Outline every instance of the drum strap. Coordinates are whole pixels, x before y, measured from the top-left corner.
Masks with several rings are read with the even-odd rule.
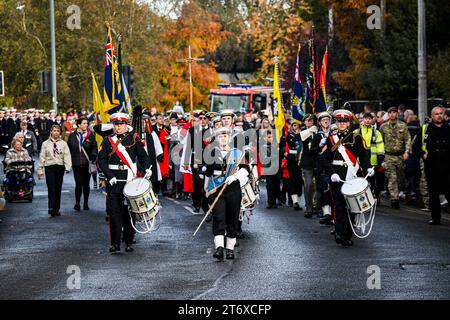
[[[341,143],[340,142],[338,149],[337,148],[338,151],[341,155],[346,163],[348,168],[347,173],[346,180],[350,180],[356,177],[357,177],[357,172],[359,168],[359,165],[355,156]],[[335,144],[339,142],[339,137],[336,135],[332,135],[330,138],[333,143]],[[348,174],[350,173],[351,175]]]
[[[137,168],[136,164],[132,161],[126,149],[117,138],[118,137],[114,136],[112,137],[108,137],[109,141],[113,147],[113,153],[115,153],[122,161],[127,167],[128,169],[128,173],[127,180],[129,181],[135,177],[136,177],[137,173]]]

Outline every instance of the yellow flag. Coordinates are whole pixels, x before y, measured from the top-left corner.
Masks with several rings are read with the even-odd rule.
[[[284,112],[282,107],[283,103],[280,91],[279,78],[279,67],[276,61],[274,71],[274,88],[273,99],[274,97],[273,105],[274,117],[275,121],[276,135],[277,141],[279,144],[283,133],[283,128],[285,125],[285,117]]]
[[[98,124],[103,123],[105,124],[109,122],[109,115],[105,112],[103,110],[103,103],[99,89],[93,73],[91,73],[92,77],[93,85],[93,111],[95,115],[95,123]],[[98,146],[99,150],[103,139],[100,135],[96,134],[96,139]]]

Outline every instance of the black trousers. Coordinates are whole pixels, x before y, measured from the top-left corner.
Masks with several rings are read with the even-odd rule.
[[[128,205],[124,202],[125,200],[123,194],[111,193],[107,195],[107,202],[106,206],[109,217],[109,222],[111,245],[116,245],[120,246],[121,241],[122,237],[122,228],[123,230],[123,241],[128,245],[132,245],[134,234],[134,230],[131,223],[131,219],[128,210]]]
[[[337,235],[346,237],[351,238],[352,236],[352,232],[349,219],[348,220],[348,215],[347,211],[346,202],[341,192],[342,183],[337,183],[331,182],[331,192],[333,204],[333,209],[335,224],[335,230]]]
[[[152,181],[152,187],[155,194],[157,196],[159,195],[161,188],[161,182],[159,181]]]
[[[267,201],[268,205],[275,205],[280,193],[280,178],[278,174],[274,174],[276,175],[269,175],[265,176],[266,180],[267,197]]]
[[[209,208],[208,201],[205,194],[204,190],[204,179],[201,178],[198,169],[193,169],[193,190],[192,197],[193,205],[196,209],[201,207],[205,212],[207,212]]]
[[[383,172],[378,172],[376,171],[374,176],[370,178],[369,179],[370,182],[373,188],[375,193],[375,197],[378,199],[380,195],[381,191],[385,190],[384,189],[385,179],[385,173]]]
[[[317,191],[319,203],[321,207],[328,205],[332,206],[331,195],[331,191],[329,190],[327,178],[325,174],[317,174]]]
[[[432,172],[428,167],[426,173],[426,178],[428,187],[429,199],[429,206],[433,220],[437,221],[441,221],[441,215],[440,194],[445,194],[446,199],[450,202],[450,180],[449,173],[445,173],[445,172],[441,174]]]
[[[213,232],[214,236],[219,235],[225,235],[230,238],[235,238],[240,230],[239,217],[242,197],[240,185],[239,181],[236,181],[229,185],[218,200],[213,210]],[[211,205],[215,199],[219,191],[208,199]]]
[[[84,197],[84,205],[87,206],[88,204],[89,197],[90,191],[90,181],[91,175],[89,172],[89,168],[87,167],[73,167],[73,171],[75,182],[75,196],[76,204],[80,204],[81,197],[82,193]]]
[[[299,166],[296,160],[296,158],[291,155],[288,155],[288,162],[287,162],[289,174],[289,178],[288,189],[289,195],[293,195],[297,194],[300,197],[302,194],[302,171]]]
[[[46,166],[45,171],[46,183],[48,191],[48,209],[56,213],[60,211],[61,195],[62,187],[65,170],[65,167],[62,165],[53,165],[51,166]]]

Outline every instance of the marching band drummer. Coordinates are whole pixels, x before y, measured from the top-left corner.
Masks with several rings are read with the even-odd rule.
[[[226,188],[217,201],[212,211],[213,217],[213,229],[215,249],[213,257],[223,261],[224,255],[224,246],[226,259],[234,259],[234,248],[236,244],[236,238],[239,231],[239,217],[242,197],[240,181],[244,179],[248,176],[248,171],[244,168],[240,166],[233,171],[238,161],[240,161],[243,155],[241,151],[230,147],[231,137],[231,129],[223,127],[216,130],[215,133],[216,138],[214,143],[208,148],[213,161],[202,168],[205,174],[205,188],[209,203],[212,204],[222,189],[223,185],[227,184]]]
[[[110,118],[114,128],[114,133],[103,140],[101,150],[98,156],[99,166],[106,178],[108,182],[106,189],[107,195],[107,201],[106,208],[109,216],[109,220],[111,243],[110,252],[115,253],[120,252],[121,235],[123,227],[123,239],[126,244],[125,252],[133,252],[132,246],[134,232],[128,212],[128,207],[124,200],[123,190],[126,183],[140,174],[136,164],[138,160],[141,167],[149,176],[151,175],[150,160],[148,155],[144,147],[144,143],[137,134],[130,133],[127,127],[129,119],[128,114],[122,113],[114,113]]]
[[[369,154],[364,141],[359,133],[354,133],[349,130],[352,114],[349,110],[340,109],[333,112],[338,128],[338,132],[329,136],[322,150],[323,163],[324,169],[331,181],[331,188],[335,221],[335,242],[346,247],[353,246],[351,223],[348,218],[346,202],[341,192],[342,182],[351,180],[366,173],[370,176],[374,176],[374,169],[370,167],[370,161]]]

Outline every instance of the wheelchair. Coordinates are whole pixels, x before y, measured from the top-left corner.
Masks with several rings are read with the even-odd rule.
[[[33,200],[33,191],[35,183],[33,173],[34,175],[34,161],[26,161],[14,162],[9,165],[17,167],[19,168],[15,170],[11,170],[6,174],[6,165],[3,159],[4,171],[6,175],[3,181],[3,187],[5,194],[5,198],[8,202],[21,201],[27,201],[31,203]],[[31,173],[26,169],[31,165]]]

